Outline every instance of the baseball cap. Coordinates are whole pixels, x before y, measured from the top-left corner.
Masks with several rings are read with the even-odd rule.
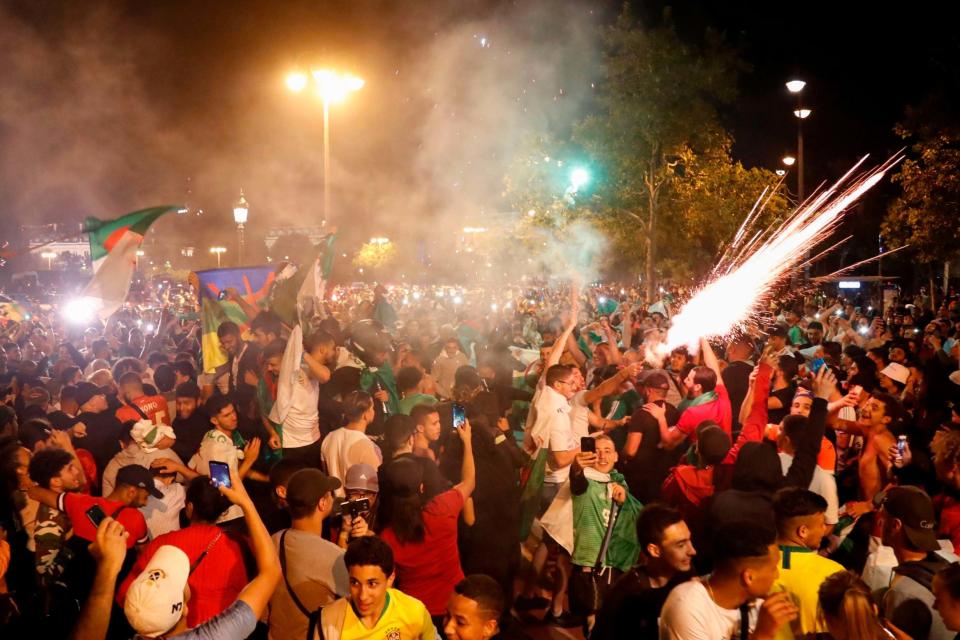
[[[155,486],[151,472],[145,467],[141,465],[133,464],[120,468],[116,477],[116,484],[122,484],[141,488],[146,490],[156,498],[162,499],[163,495]]]
[[[703,421],[697,428],[697,446],[700,456],[704,463],[710,465],[719,463],[725,458],[731,447],[731,442],[730,438],[726,433],[717,423],[709,421]]]
[[[97,395],[106,395],[102,388],[90,382],[81,382],[76,385],[76,401],[78,406],[82,406]]]
[[[316,469],[309,468],[298,471],[291,476],[287,484],[286,495],[287,503],[293,507],[306,508],[315,507],[321,498],[328,493],[337,489],[342,485],[339,479],[330,477]]]
[[[937,540],[936,529],[936,516],[932,500],[926,492],[914,486],[895,486],[878,495],[875,501],[882,505],[887,513],[901,521],[908,539],[919,549],[927,551],[936,551],[940,548]]]
[[[370,464],[363,463],[351,465],[347,471],[344,484],[344,488],[348,491],[354,490],[356,491],[379,492],[379,482],[376,471]]]
[[[890,363],[881,371],[881,375],[885,375],[893,380],[905,385],[909,377],[909,369],[898,363]]]
[[[181,618],[185,609],[184,592],[190,572],[190,562],[188,556],[180,548],[170,545],[163,545],[158,548],[144,569],[129,586],[124,602],[124,611],[130,624],[137,633],[146,637],[157,637],[173,628]]]

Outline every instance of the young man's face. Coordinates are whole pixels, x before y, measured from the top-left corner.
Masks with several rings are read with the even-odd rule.
[[[235,356],[239,350],[240,342],[239,336],[235,334],[228,334],[220,338],[221,349],[229,356]]]
[[[279,376],[280,372],[281,365],[282,359],[282,355],[277,355],[267,359],[264,364],[265,369],[268,374],[276,376]]]
[[[561,394],[568,400],[574,396],[575,392],[573,387],[574,383],[574,379],[573,374],[569,375],[563,380],[555,382],[553,386],[554,390]]]
[[[261,348],[266,348],[273,340],[277,339],[278,336],[272,332],[268,332],[261,328],[257,328],[253,333],[255,343]]]
[[[879,426],[885,424],[886,420],[885,408],[885,404],[874,398],[870,398],[863,406],[860,411],[858,423],[869,426]]]
[[[385,606],[387,591],[393,585],[394,575],[387,576],[379,565],[355,565],[348,567],[350,596],[352,602],[362,616],[378,615]]]
[[[702,394],[702,387],[698,384],[695,383],[695,375],[696,369],[691,369],[684,380],[684,384],[687,389],[687,394],[689,398],[695,398]]]
[[[687,363],[687,358],[684,354],[678,353],[673,353],[670,357],[670,369],[675,373],[679,373]]]
[[[60,492],[69,492],[79,490],[81,483],[82,473],[76,461],[74,460],[62,468],[59,475],[51,481],[51,489]]]
[[[187,419],[191,417],[196,410],[198,405],[198,399],[191,397],[177,397],[175,398],[177,416],[181,419]]]
[[[439,439],[441,432],[441,424],[439,414],[437,411],[424,416],[424,423],[417,425],[428,441],[433,442],[437,441]]]
[[[683,572],[690,571],[692,566],[692,560],[696,555],[696,551],[692,543],[691,533],[686,523],[681,521],[664,529],[662,542],[658,546],[662,561],[672,568],[675,572]]]
[[[797,415],[805,417],[809,417],[812,406],[812,399],[807,396],[797,396],[792,401],[790,409],[790,415]]]
[[[826,525],[825,517],[825,513],[822,512],[805,518],[806,522],[807,533],[803,538],[804,544],[809,548],[815,550],[819,548],[824,537],[829,531],[828,525]]]
[[[497,620],[479,609],[477,601],[453,592],[447,602],[447,612],[443,632],[448,640],[487,640],[495,635],[498,630]]]
[[[596,448],[597,458],[596,469],[602,473],[608,473],[613,469],[618,458],[616,449],[613,442],[608,439],[604,438],[596,440]]]
[[[213,423],[219,428],[225,431],[232,432],[237,428],[238,416],[234,407],[232,404],[223,408],[217,415],[212,418]]]
[[[455,341],[447,341],[444,346],[444,350],[448,357],[455,357],[459,352],[458,343]]]

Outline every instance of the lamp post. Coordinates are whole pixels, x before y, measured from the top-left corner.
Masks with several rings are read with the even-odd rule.
[[[142,250],[137,250],[136,253],[135,266],[136,270],[139,270],[139,264],[140,258],[144,256],[145,252]]]
[[[241,187],[239,199],[233,204],[233,213],[235,222],[237,226],[238,242],[238,253],[237,266],[242,266],[243,262],[244,242],[244,229],[248,218],[249,208],[249,203],[245,198]],[[219,265],[219,253],[218,255],[218,267]]]
[[[802,202],[805,196],[804,181],[804,149],[802,125],[804,120],[812,114],[811,110],[803,107],[802,92],[806,84],[804,81],[797,79],[786,82],[786,86],[789,92],[797,95],[797,108],[793,112],[798,121],[797,140],[797,166],[798,200]]]
[[[47,260],[48,264],[48,271],[52,270],[52,260],[56,258],[57,254],[51,251],[46,251],[41,253],[41,257]]]
[[[210,248],[210,253],[215,254],[217,258],[217,267],[220,268],[221,266],[221,257],[222,253],[226,252],[226,248],[221,246],[215,246]]]
[[[364,80],[360,78],[347,73],[342,73],[328,69],[316,69],[311,71],[309,75],[301,71],[294,71],[287,76],[286,82],[287,88],[296,93],[301,93],[312,82],[323,105],[323,220],[330,220],[330,138],[329,109],[331,104],[343,102],[350,93],[357,91],[364,86]]]

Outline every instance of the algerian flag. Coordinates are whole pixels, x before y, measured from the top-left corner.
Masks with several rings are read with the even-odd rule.
[[[91,217],[85,221],[84,232],[89,234],[89,239],[94,275],[83,294],[84,302],[94,307],[101,319],[107,318],[123,305],[128,294],[137,259],[137,252],[150,225],[158,218],[166,213],[182,209],[182,205],[166,205],[136,211],[116,219],[106,221]]]

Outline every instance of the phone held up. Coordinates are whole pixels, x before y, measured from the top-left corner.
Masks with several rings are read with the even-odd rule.
[[[466,410],[463,404],[456,403],[452,403],[452,421],[454,430],[458,430],[463,427],[466,420]]]
[[[596,440],[592,437],[586,436],[588,437],[581,437],[581,453],[596,453]]]
[[[229,465],[223,462],[217,461],[210,461],[209,465],[211,482],[216,487],[221,487],[232,488]]]

